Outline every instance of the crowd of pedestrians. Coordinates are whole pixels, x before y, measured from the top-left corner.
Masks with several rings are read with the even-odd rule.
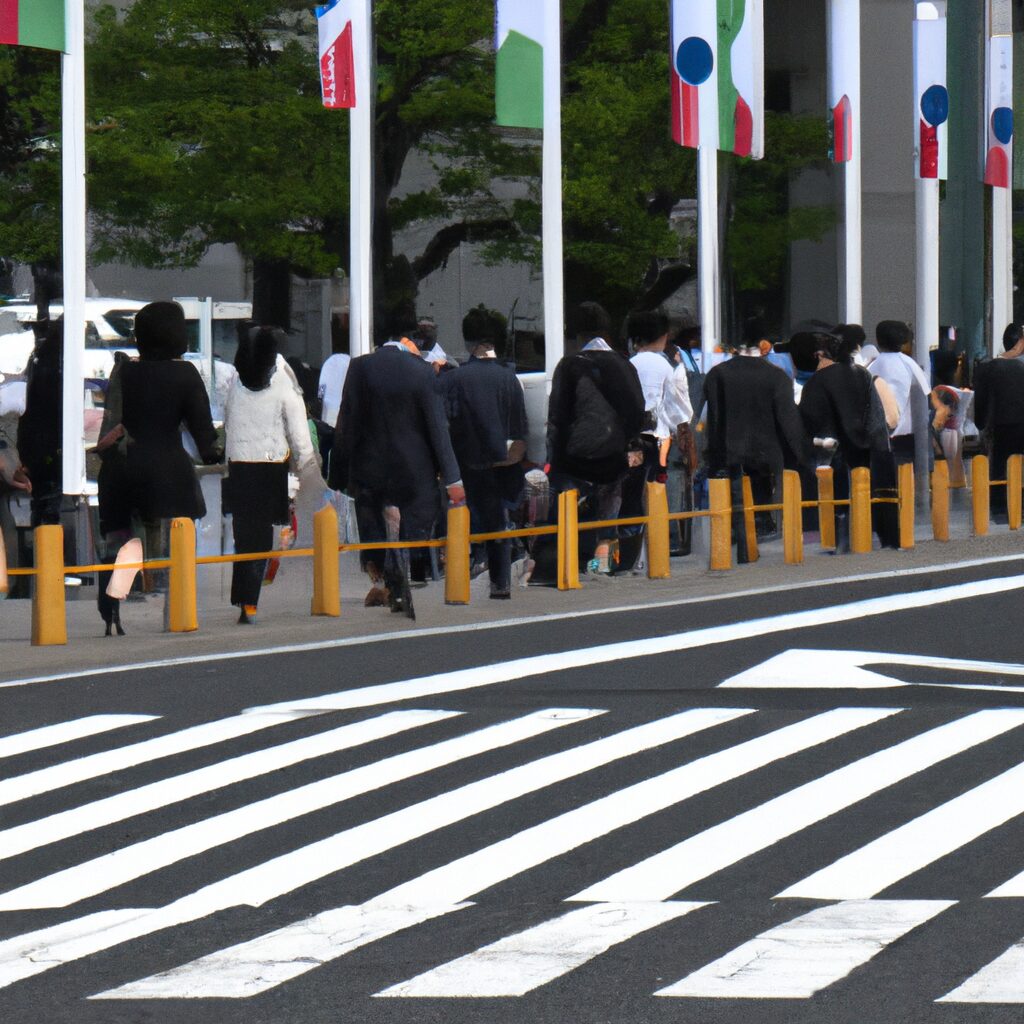
[[[503,358],[508,325],[501,315],[480,305],[461,322],[465,356],[455,361],[439,346],[437,325],[407,309],[392,312],[371,355],[331,354],[318,374],[283,355],[288,337],[277,327],[243,324],[219,424],[215,424],[203,378],[188,360],[185,315],[175,302],[155,302],[141,310],[134,321],[138,358],[119,355],[106,389],[99,439],[97,554],[112,570],[100,579],[99,608],[109,633],[124,633],[119,609],[135,575],[117,565],[166,557],[172,518],[202,519],[206,510],[195,467],[226,462],[223,508],[231,514],[235,552],[258,556],[233,564],[230,598],[243,625],[255,622],[270,550],[294,528],[295,483],[350,498],[361,543],[410,543],[360,552],[371,585],[364,603],[414,617],[413,590],[444,572],[437,555],[421,543],[443,535],[447,506],[468,504],[473,533],[494,534],[536,518],[553,523],[559,493],[576,492],[581,521],[601,524],[580,534],[581,563],[595,579],[635,572],[643,566],[643,527],[612,522],[642,516],[647,483],[673,479],[672,508],[683,511],[702,501],[702,481],[714,476],[730,480],[738,561],[751,560],[742,505],[777,505],[784,469],[800,471],[806,498],[816,496],[818,467],[832,466],[836,500],[850,497],[850,470],[869,466],[875,495],[894,495],[898,464],[911,463],[923,474],[936,458],[947,460],[953,486],[966,483],[964,454],[983,437],[992,456],[993,479],[1002,479],[1008,456],[1024,450],[1024,329],[1010,324],[1003,337],[1004,354],[974,367],[974,392],[965,386],[966,360],[952,351],[935,352],[931,380],[909,355],[913,335],[906,323],[881,321],[870,343],[861,325],[810,322],[774,346],[753,319],[703,372],[691,335],[673,331],[668,316],[657,310],[631,313],[618,332],[600,305],[586,302],[570,311],[564,354],[551,379],[543,433],[547,450],[528,452],[530,429],[522,384]],[[41,322],[17,413],[16,445],[0,421],[0,486],[31,494],[32,526],[59,521],[61,509],[61,322]],[[472,574],[487,573],[490,598],[507,601],[513,594],[513,562],[523,583],[553,586],[556,576],[555,538],[545,536],[526,542],[491,537],[472,549]],[[895,505],[875,503],[872,524],[882,547],[899,545]],[[777,535],[777,517],[764,508],[754,517],[758,541]],[[848,510],[837,506],[837,551],[848,548]],[[1005,488],[993,488],[993,511],[1005,515]],[[526,493],[543,487],[549,499],[539,507]]]

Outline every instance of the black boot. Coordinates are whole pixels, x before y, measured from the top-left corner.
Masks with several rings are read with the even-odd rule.
[[[106,627],[104,636],[109,637],[113,635],[124,636],[125,632],[121,625],[120,618],[120,601],[110,596],[105,592],[111,576],[110,572],[99,573],[98,581],[97,606]]]

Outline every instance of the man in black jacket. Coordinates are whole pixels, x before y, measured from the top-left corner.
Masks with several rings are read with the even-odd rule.
[[[807,445],[801,420],[794,400],[792,383],[786,373],[762,358],[758,348],[737,347],[732,358],[713,367],[706,377],[704,388],[707,405],[707,431],[706,454],[709,475],[729,477],[732,482],[734,535],[737,545],[737,562],[749,561],[742,509],[742,476],[749,475],[755,505],[771,504],[783,469],[796,467],[808,459]],[[774,528],[762,518],[758,533],[767,534]]]
[[[974,420],[978,427],[987,437],[991,462],[990,475],[992,480],[1006,480],[1007,459],[1010,455],[1024,453],[1024,360],[1024,332],[1019,324],[1010,324],[1003,333],[1004,354],[978,366],[975,372]],[[1006,488],[996,485],[991,492],[991,509],[997,515],[1006,516]]]
[[[630,467],[642,463],[640,436],[645,424],[645,399],[637,372],[625,356],[613,350],[604,338],[593,332],[598,324],[587,319],[594,311],[604,311],[589,302],[580,307],[584,320],[573,333],[583,350],[565,356],[555,368],[549,397],[547,439],[552,495],[575,488],[586,501],[584,519],[604,520],[618,517],[623,482]],[[598,530],[595,557],[598,573],[610,573],[609,552],[617,533],[614,527]]]
[[[513,370],[499,363],[496,349],[504,343],[506,325],[504,316],[481,306],[469,311],[462,323],[463,337],[471,358],[464,366],[441,377],[450,419],[453,444],[462,475],[474,533],[497,532],[508,528],[508,510],[519,502],[525,485],[522,464],[526,446],[527,422],[523,390]],[[511,541],[487,541],[486,547],[491,599],[509,599],[511,591]]]
[[[353,360],[348,370],[335,435],[329,482],[334,489],[347,491],[354,499],[361,541],[423,540],[430,539],[438,513],[438,476],[446,487],[451,503],[462,504],[465,496],[433,370],[421,358],[418,346],[410,338],[416,335],[415,314],[395,315],[385,344],[373,353]],[[361,563],[375,582],[383,578],[391,608],[415,619],[409,585],[409,553],[390,549],[364,552]],[[415,549],[415,558],[423,560],[426,549]],[[377,603],[372,590],[366,603]]]

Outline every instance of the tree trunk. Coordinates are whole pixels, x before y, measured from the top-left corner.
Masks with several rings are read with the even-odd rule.
[[[290,329],[291,299],[291,269],[288,261],[278,260],[253,259],[253,319],[257,324],[280,327],[286,331]]]

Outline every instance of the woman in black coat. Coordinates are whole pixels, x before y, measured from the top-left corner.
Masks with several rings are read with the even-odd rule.
[[[146,559],[167,557],[170,520],[178,517],[200,519],[207,513],[192,459],[183,446],[181,429],[188,429],[205,464],[221,460],[205,387],[195,366],[181,359],[187,348],[185,317],[181,306],[173,302],[153,302],[141,309],[135,318],[135,336],[140,359],[120,362],[110,388],[119,391],[121,409],[120,422],[112,431],[123,439],[123,465],[105,481],[101,473],[100,502],[104,533],[109,537],[130,535],[140,526],[146,540]],[[117,441],[110,433],[100,443]]]

